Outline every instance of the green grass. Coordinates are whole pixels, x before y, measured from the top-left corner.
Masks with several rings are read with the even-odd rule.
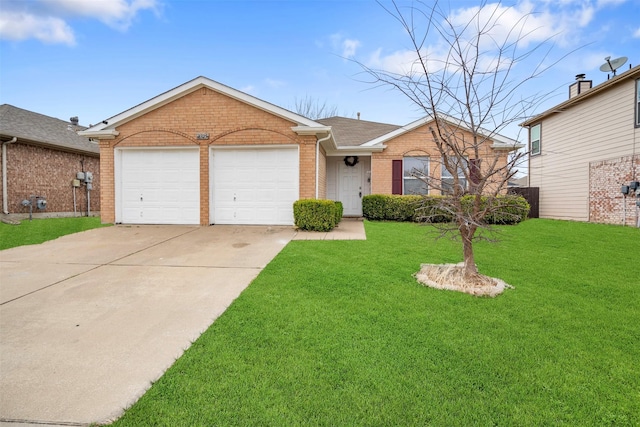
[[[25,245],[38,244],[46,241],[55,239],[61,236],[91,229],[101,227],[106,225],[101,224],[99,217],[77,217],[73,218],[57,218],[26,220],[21,221],[20,225],[11,225],[0,222],[0,250]]]
[[[482,273],[502,278],[516,287],[493,300],[419,286],[412,277],[422,263],[460,262],[460,247],[449,240],[434,241],[432,228],[408,223],[366,223],[368,241],[295,241],[290,243],[210,328],[190,348],[115,425],[210,426],[400,426],[558,426],[640,426],[640,231],[624,227],[532,219],[514,227],[503,227],[500,244],[478,243],[475,257]]]

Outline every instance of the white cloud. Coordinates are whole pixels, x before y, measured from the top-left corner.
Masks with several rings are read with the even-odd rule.
[[[415,68],[418,64],[418,56],[415,51],[405,50],[399,50],[383,56],[381,48],[372,53],[366,62],[367,66],[373,69],[378,69],[387,71],[393,73],[405,75],[417,71]]]
[[[339,51],[341,56],[346,59],[354,57],[356,54],[357,49],[361,46],[360,40],[347,38],[343,33],[339,32],[340,33],[335,33],[329,36],[329,39],[334,50]]]
[[[511,7],[498,3],[485,4],[482,8],[478,6],[454,9],[447,14],[445,23],[443,16],[439,24],[447,33],[452,31],[449,25],[457,31],[463,47],[465,60],[470,63],[475,59],[476,51],[473,47],[474,39],[482,32],[478,47],[483,59],[478,69],[495,69],[497,64],[503,69],[512,63],[503,59],[500,65],[490,58],[496,58],[495,52],[511,43],[516,43],[521,52],[532,49],[551,40],[562,48],[571,48],[582,44],[580,38],[584,29],[594,21],[600,8],[607,6],[614,6],[625,0],[523,0]],[[415,68],[417,56],[413,50],[398,50],[384,55],[382,48],[371,53],[366,64],[371,67],[396,73],[421,72]],[[450,47],[434,30],[429,36],[428,42],[421,51],[423,57],[428,58],[427,69],[433,72],[441,67],[445,60],[451,63],[451,58],[447,59]],[[426,28],[427,23],[423,21],[416,26]],[[640,28],[633,36],[640,37]],[[419,41],[423,34],[417,33]]]
[[[161,6],[158,0],[36,0],[28,2],[5,2],[0,20],[0,38],[19,41],[30,39],[36,39],[45,43],[75,45],[75,35],[69,21],[76,17],[95,19],[119,31],[126,31],[132,24],[139,11],[149,10],[159,15]]]
[[[265,81],[267,84],[268,85],[273,88],[280,88],[284,86],[286,86],[286,82],[279,80],[268,78],[266,78]]]
[[[640,38],[640,27],[633,33],[633,37],[636,38]]]
[[[17,41],[27,40],[33,38],[45,43],[75,45],[75,37],[71,28],[64,20],[54,17],[41,17],[22,12],[5,11],[0,16],[0,38]]]
[[[342,51],[342,56],[346,58],[350,58],[354,56],[355,56],[357,48],[361,45],[360,41],[352,39],[345,39],[342,43],[343,50]]]
[[[48,0],[46,4],[50,10],[57,10],[69,15],[87,17],[97,19],[111,27],[123,31],[128,29],[131,25],[136,15],[143,10],[150,10],[158,14],[160,6],[156,0],[103,0],[97,1],[75,0]]]
[[[243,92],[250,94],[254,93],[255,89],[255,86],[251,85],[248,85],[241,88],[240,87],[240,91]]]

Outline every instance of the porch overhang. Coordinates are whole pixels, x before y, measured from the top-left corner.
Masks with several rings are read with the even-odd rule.
[[[329,157],[352,156],[361,156],[372,155],[372,153],[382,152],[386,147],[386,145],[380,145],[370,146],[347,146],[339,147],[335,149],[331,150],[327,150],[326,155]]]

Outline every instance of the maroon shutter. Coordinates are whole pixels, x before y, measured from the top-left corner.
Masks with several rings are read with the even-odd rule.
[[[470,180],[472,184],[477,185],[480,181],[480,159],[470,159],[469,161],[469,165],[470,171],[469,169]]]
[[[403,180],[403,167],[402,160],[392,160],[392,194],[402,194]]]

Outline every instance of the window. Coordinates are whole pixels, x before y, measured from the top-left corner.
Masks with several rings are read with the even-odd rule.
[[[530,135],[530,155],[536,155],[540,154],[541,150],[540,138],[541,130],[541,123],[531,127],[529,131]]]
[[[421,156],[417,156],[413,157],[403,157],[403,194],[428,194],[428,187],[426,181],[429,174],[429,157]]]
[[[443,161],[441,174],[442,194],[453,194],[454,177],[445,166]],[[463,162],[457,166],[458,184],[462,187],[463,191],[467,189],[467,180],[465,176],[465,170],[467,166],[468,160],[463,158]],[[452,157],[450,161],[455,161],[456,159]]]
[[[636,127],[640,127],[640,79],[636,80],[636,100],[635,111],[636,115],[635,120],[635,125]]]

